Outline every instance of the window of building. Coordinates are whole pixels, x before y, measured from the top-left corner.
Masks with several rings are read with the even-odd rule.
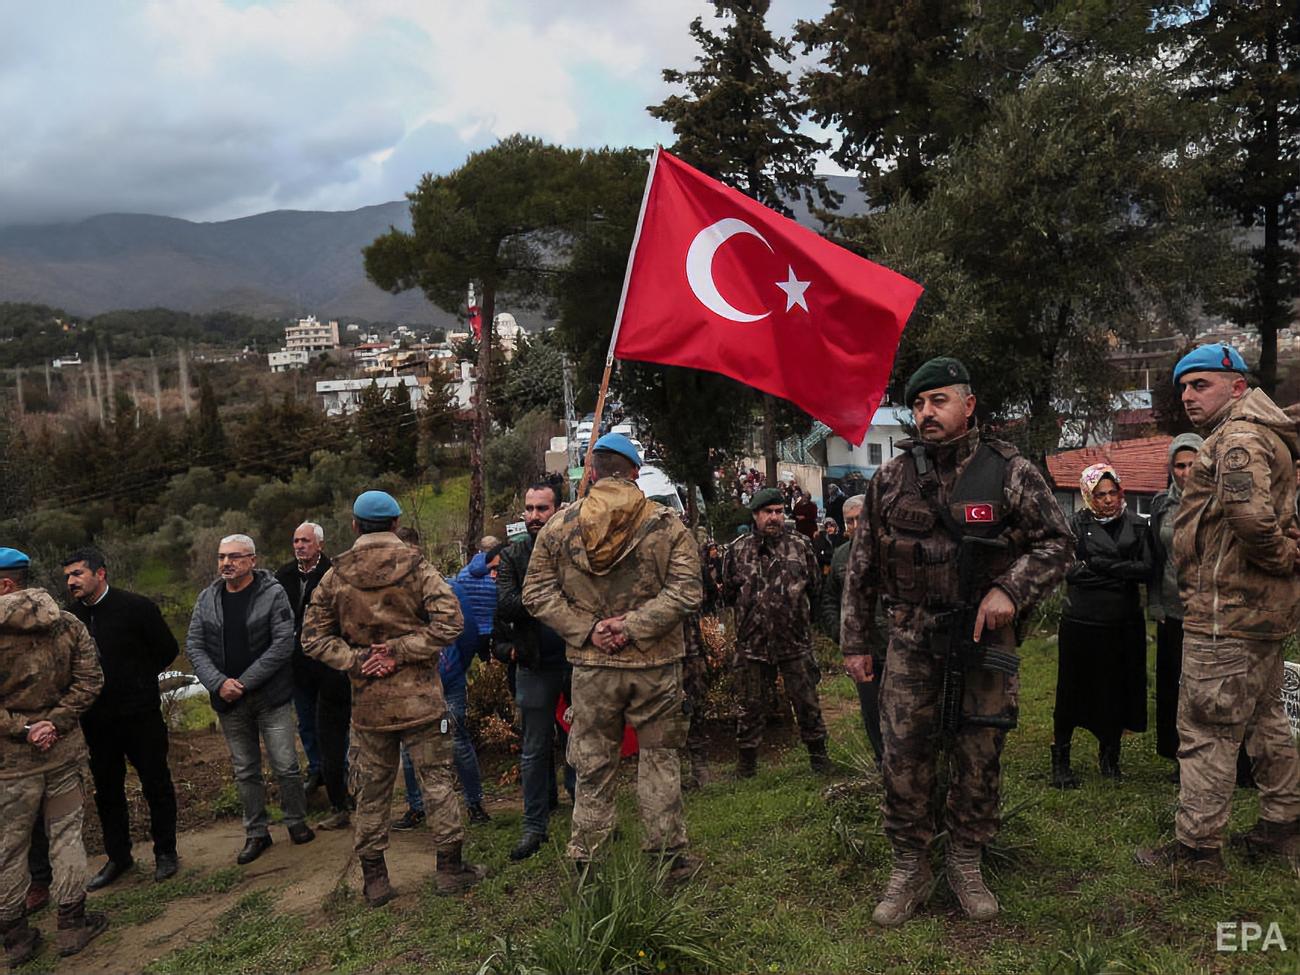
[[[883,462],[883,454],[882,445],[878,443],[868,443],[868,460],[870,465],[875,466],[880,466]]]

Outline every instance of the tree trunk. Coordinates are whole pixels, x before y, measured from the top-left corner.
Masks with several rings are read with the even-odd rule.
[[[686,506],[687,520],[692,531],[698,527],[699,523],[699,513],[698,506],[696,502],[696,483],[692,480],[687,480],[685,485],[687,493]]]
[[[1285,202],[1284,197],[1267,200],[1264,207],[1264,243],[1258,258],[1257,281],[1259,309],[1260,358],[1258,368],[1259,384],[1270,397],[1274,395],[1277,383],[1277,336],[1279,329],[1287,324],[1289,317],[1287,303],[1283,300],[1280,215]],[[1265,165],[1271,169],[1284,165],[1281,155],[1279,128],[1279,109],[1276,93],[1266,85],[1263,92],[1264,108],[1263,114],[1265,151]],[[1277,26],[1268,28],[1266,43],[1266,64],[1278,65]]]
[[[763,394],[763,448],[765,463],[766,486],[774,487],[778,481],[777,458],[777,446],[775,420],[775,403],[773,397],[769,394]]]
[[[471,557],[483,532],[485,513],[485,487],[483,475],[483,461],[487,431],[490,420],[489,399],[495,294],[495,282],[484,281],[480,309],[481,321],[478,372],[473,401],[474,413],[470,449],[470,485],[465,543],[466,558]]]

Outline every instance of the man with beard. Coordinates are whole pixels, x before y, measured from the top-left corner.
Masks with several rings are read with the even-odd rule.
[[[552,484],[541,482],[529,486],[524,497],[524,515],[527,537],[509,545],[501,554],[497,577],[497,641],[509,644],[517,668],[515,697],[522,723],[523,738],[520,760],[520,777],[523,795],[523,834],[509,856],[516,861],[533,856],[548,839],[547,830],[551,811],[558,802],[554,757],[557,702],[562,693],[568,698],[572,667],[565,658],[565,642],[556,632],[530,614],[523,604],[523,588],[538,533],[559,509],[559,494]],[[574,793],[572,767],[565,765],[565,775],[569,793]]]

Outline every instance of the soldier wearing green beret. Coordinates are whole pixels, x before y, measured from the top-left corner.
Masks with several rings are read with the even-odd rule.
[[[982,438],[973,421],[976,400],[964,364],[944,356],[923,364],[907,383],[906,394],[919,435],[896,445],[901,453],[886,463],[870,482],[844,575],[840,641],[847,671],[859,684],[876,678],[871,669],[877,599],[889,614],[888,649],[879,699],[883,744],[884,828],[895,853],[893,871],[872,919],[884,926],[900,925],[913,915],[933,886],[928,850],[936,829],[931,803],[940,740],[950,766],[945,822],[949,835],[946,876],[966,915],[983,920],[996,915],[999,905],[981,877],[982,850],[998,830],[1000,756],[1008,726],[1014,725],[1018,702],[1015,623],[1058,584],[1071,560],[1073,536],[1041,473],[1009,444]]]
[[[797,717],[801,738],[808,749],[813,770],[828,773],[831,767],[826,749],[827,733],[816,692],[820,674],[812,648],[812,607],[816,605],[821,575],[811,543],[802,535],[786,527],[783,495],[774,487],[757,491],[749,503],[754,530],[732,542],[725,557],[721,583],[723,601],[735,607],[737,647],[734,665],[740,712],[738,719],[738,774],[744,778],[755,774],[767,703],[775,687],[776,676],[779,672]]]

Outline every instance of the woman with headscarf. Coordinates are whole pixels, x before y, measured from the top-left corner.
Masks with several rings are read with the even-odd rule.
[[[1147,723],[1146,638],[1139,587],[1151,579],[1153,560],[1144,519],[1127,510],[1119,475],[1109,464],[1095,464],[1081,474],[1081,492],[1085,507],[1072,516],[1071,526],[1076,538],[1076,562],[1068,572],[1059,633],[1059,655],[1052,752],[1052,786],[1059,788],[1077,788],[1080,782],[1069,767],[1072,734],[1077,726],[1091,731],[1099,740],[1099,767],[1103,777],[1120,778],[1120,741],[1123,730],[1144,731]]]
[[[1148,614],[1156,623],[1156,751],[1160,756],[1177,761],[1178,739],[1176,719],[1182,660],[1183,630],[1183,606],[1180,598],[1177,574],[1172,558],[1174,521],[1188,474],[1204,439],[1195,433],[1185,433],[1174,438],[1168,450],[1170,487],[1153,499],[1150,520],[1150,536],[1153,553],[1153,573],[1148,590]]]

